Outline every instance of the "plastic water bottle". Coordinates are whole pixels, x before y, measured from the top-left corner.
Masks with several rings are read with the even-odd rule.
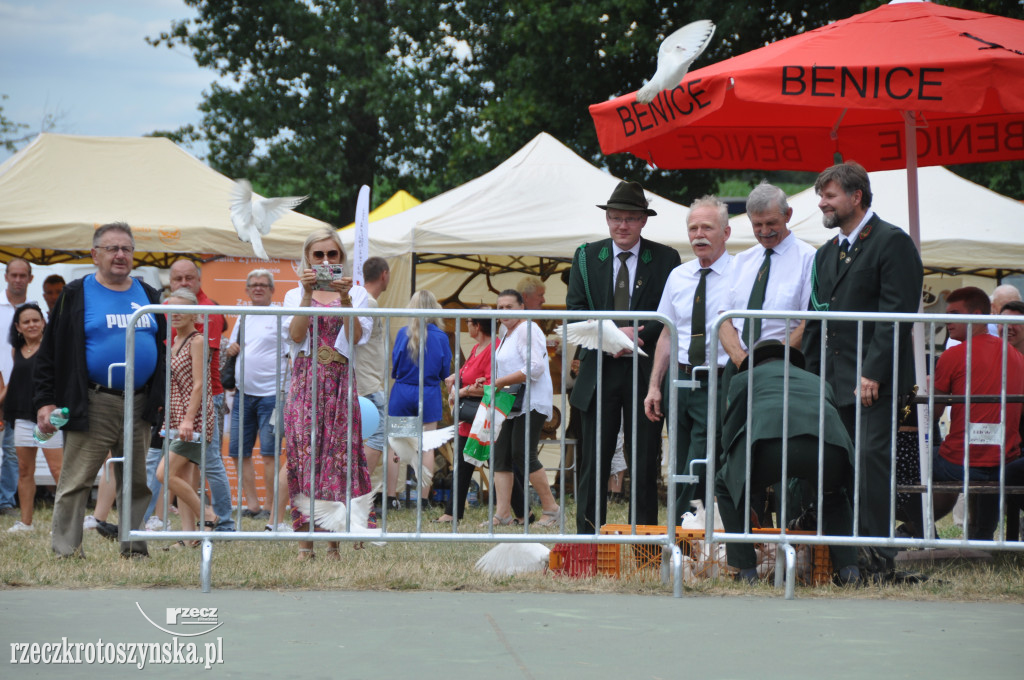
[[[49,417],[50,423],[59,430],[61,428],[69,422],[69,410],[66,406],[52,411]],[[40,443],[44,443],[53,437],[55,433],[43,433],[36,424],[33,432],[33,436],[36,441]]]
[[[201,433],[194,431],[190,442],[197,443],[201,443]],[[171,428],[169,438],[173,440],[177,440],[178,438],[179,430],[176,428]],[[158,434],[162,437],[167,437],[166,430],[162,428]]]

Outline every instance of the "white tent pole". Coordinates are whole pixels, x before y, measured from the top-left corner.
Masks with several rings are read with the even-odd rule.
[[[902,111],[905,124],[905,143],[907,174],[909,233],[920,254],[921,250],[917,147],[916,135],[917,123],[915,112]],[[921,475],[921,482],[927,484],[926,476],[932,468],[927,463],[931,456],[930,436],[931,432],[931,418],[927,404],[919,404],[917,410],[919,457],[919,468]],[[927,371],[926,366],[925,329],[923,323],[915,323],[913,334],[916,385],[918,385],[918,394],[924,395],[928,392]],[[934,533],[934,525],[926,519],[929,509],[926,494],[922,494],[922,531],[929,526]],[[919,303],[919,313],[923,311],[923,298]]]

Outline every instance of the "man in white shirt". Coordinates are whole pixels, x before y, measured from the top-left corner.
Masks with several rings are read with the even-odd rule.
[[[718,312],[737,309],[804,312],[808,308],[811,286],[811,273],[815,252],[813,247],[797,238],[787,227],[793,212],[782,189],[762,181],[749,195],[746,208],[758,244],[736,256],[733,262],[733,283],[726,306]],[[735,365],[739,366],[748,355],[748,348],[763,340],[776,340],[800,348],[804,324],[803,320],[757,319],[738,319],[721,327],[720,340]]]
[[[27,288],[33,279],[30,263],[21,258],[14,258],[8,262],[4,276],[6,287],[5,295],[0,296],[0,369],[4,386],[9,383],[13,360],[12,348],[8,341],[8,332],[16,309],[27,302]],[[14,514],[18,512],[14,502],[17,487],[19,470],[14,441],[14,428],[10,427],[3,430],[3,459],[0,465],[0,514]]]
[[[236,386],[238,391],[231,411],[229,457],[234,460],[247,506],[244,516],[262,519],[270,518],[270,510],[261,508],[256,488],[254,464],[251,457],[258,432],[264,464],[267,494],[272,493],[273,465],[275,451],[279,450],[283,431],[275,431],[274,415],[280,386],[286,382],[289,343],[287,330],[277,316],[255,314],[242,316],[233,327],[226,355],[237,358],[235,365]],[[274,281],[272,273],[265,269],[256,269],[247,274],[246,291],[254,308],[269,306],[274,292]],[[279,523],[284,521],[284,510],[279,511]],[[244,338],[241,332],[244,325]]]
[[[384,326],[382,317],[373,317],[370,337],[367,342],[356,346],[354,367],[359,395],[371,401],[378,410],[378,426],[375,432],[364,439],[363,446],[372,482],[386,445],[384,431],[386,400],[385,395],[385,382],[387,378],[388,358],[385,353]],[[385,259],[377,256],[366,259],[363,268],[364,287],[368,293],[367,308],[378,308],[377,300],[387,289],[390,277],[390,269]]]
[[[669,276],[657,311],[674,321],[678,336],[678,345],[673,347],[668,329],[664,327],[658,340],[645,406],[646,416],[654,422],[663,417],[663,393],[667,394],[668,386],[661,385],[668,374],[669,361],[678,361],[680,379],[700,379],[700,387],[679,389],[677,403],[677,450],[675,474],[688,474],[690,461],[705,458],[707,444],[708,368],[720,374],[730,358],[720,343],[717,356],[708,356],[707,337],[718,311],[725,308],[733,280],[732,258],[726,250],[730,230],[726,205],[714,196],[705,196],[692,203],[687,219],[688,237],[696,258],[675,268]],[[683,484],[677,487],[677,514],[688,510],[690,501],[704,498],[704,478],[698,484]]]

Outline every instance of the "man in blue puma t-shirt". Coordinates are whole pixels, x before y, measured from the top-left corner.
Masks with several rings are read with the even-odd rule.
[[[159,303],[159,292],[131,275],[135,243],[129,225],[110,222],[94,232],[92,254],[98,272],[68,283],[57,302],[41,343],[35,371],[35,404],[39,429],[47,433],[55,430],[48,420],[57,406],[69,408],[70,418],[65,428],[64,462],[58,484],[53,516],[52,548],[59,557],[84,556],[82,548],[83,520],[92,484],[108,453],[123,451],[126,341],[130,317],[142,306]],[[159,349],[165,341],[166,329],[163,315],[145,314],[136,321],[133,358],[133,430],[131,484],[131,519],[133,527],[143,528],[150,496],[145,467],[150,428],[163,401],[164,354]],[[120,550],[123,557],[148,556],[146,542],[122,542]],[[119,468],[115,468],[116,484],[120,499],[122,479]],[[122,518],[128,508],[121,508]]]

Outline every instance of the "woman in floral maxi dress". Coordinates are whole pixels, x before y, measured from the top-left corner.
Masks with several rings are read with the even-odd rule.
[[[348,475],[351,471],[351,498],[370,492],[370,480],[362,445],[360,413],[354,375],[349,366],[350,350],[347,339],[351,322],[354,343],[366,342],[370,335],[372,321],[367,317],[317,317],[316,336],[312,344],[313,317],[296,315],[286,320],[290,339],[294,343],[292,380],[285,411],[289,495],[291,500],[294,531],[308,531],[310,518],[296,509],[296,498],[303,495],[318,501],[348,502]],[[300,287],[287,292],[284,303],[285,308],[321,307],[330,308],[367,306],[368,293],[347,277],[331,281],[329,290],[316,290],[316,275],[312,267],[317,264],[344,264],[345,256],[340,240],[333,230],[321,228],[306,238],[300,265]],[[311,559],[314,555],[312,541],[301,541],[299,545],[299,559]],[[339,559],[338,544],[330,541],[327,554],[332,559]],[[310,450],[314,414],[316,418],[316,449]],[[350,398],[352,406],[350,431],[349,426]]]

